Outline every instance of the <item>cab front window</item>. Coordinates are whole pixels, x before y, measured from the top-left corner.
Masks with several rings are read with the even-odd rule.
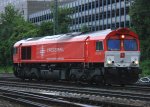
[[[120,50],[120,46],[121,42],[119,39],[109,39],[108,42],[108,50],[111,51],[119,51]]]
[[[124,40],[124,50],[127,51],[136,51],[137,49],[137,43],[135,39],[130,39],[132,40]]]

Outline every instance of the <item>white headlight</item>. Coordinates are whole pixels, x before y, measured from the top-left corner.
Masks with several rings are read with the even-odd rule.
[[[106,64],[108,65],[112,65],[114,62],[114,56],[106,56],[107,60],[106,58]]]
[[[132,65],[136,66],[139,65],[139,60],[138,56],[132,56],[131,59]]]
[[[108,64],[112,64],[112,61],[110,60],[107,61]]]
[[[136,60],[135,63],[137,66],[139,64],[138,60]]]

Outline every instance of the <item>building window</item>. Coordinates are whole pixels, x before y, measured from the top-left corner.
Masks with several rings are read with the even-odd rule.
[[[84,23],[85,19],[84,20],[84,16],[80,17],[82,18],[82,23]]]
[[[99,26],[99,30],[102,30],[102,26]]]
[[[116,28],[120,27],[118,21],[116,24]]]
[[[88,8],[88,4],[86,2],[85,6],[85,10],[89,9]]]
[[[121,15],[124,15],[124,8],[121,8]]]
[[[78,6],[76,6],[76,14],[78,11]]]
[[[85,7],[84,9],[84,5],[82,5],[82,11],[84,11]]]
[[[75,22],[75,19],[71,20],[74,22],[72,22],[74,26]]]
[[[88,16],[85,16],[85,22],[88,22]]]
[[[95,31],[95,26],[93,26],[92,29],[92,31]]]
[[[76,8],[74,7],[72,9],[74,14],[75,12],[76,14]]]
[[[111,15],[109,10],[107,13],[107,18],[110,18],[110,14]]]
[[[106,0],[104,0],[103,3],[104,7],[106,4]]]
[[[110,26],[112,25],[108,24],[107,27],[108,28],[112,28]]]
[[[93,1],[92,4],[92,8],[95,8],[95,1]]]
[[[102,0],[98,1],[100,2],[99,5],[102,6]]]
[[[98,14],[96,14],[96,20],[99,20]]]
[[[104,12],[103,17],[105,20],[106,18],[106,12]]]
[[[115,3],[115,0],[112,0],[112,4]]]
[[[103,28],[104,31],[106,29],[106,25],[104,25]]]
[[[79,24],[81,24],[81,17],[79,17]]]
[[[103,17],[102,13],[99,13],[99,19],[102,19],[102,15]]]
[[[99,7],[98,0],[96,2],[96,7]]]
[[[76,24],[78,24],[78,18],[76,18]]]
[[[79,12],[81,12],[81,5],[79,5]]]
[[[89,22],[91,22],[91,15],[89,15]]]
[[[107,4],[110,4],[110,0],[107,0]]]
[[[93,14],[92,17],[92,21],[95,21],[95,14]]]
[[[103,45],[102,41],[96,41],[96,51],[100,51],[103,50]]]
[[[96,26],[96,31],[100,30],[99,29],[99,26]]]
[[[91,8],[91,3],[89,3],[89,11]]]
[[[126,21],[126,27],[130,27],[130,25],[129,21]]]
[[[115,10],[112,10],[112,17],[115,17]]]
[[[121,22],[121,26],[119,27],[124,27],[124,22]]]
[[[129,7],[126,7],[126,14],[129,14]]]

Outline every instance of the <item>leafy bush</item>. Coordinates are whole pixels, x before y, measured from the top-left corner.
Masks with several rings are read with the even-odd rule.
[[[13,67],[11,66],[1,66],[0,69],[0,73],[13,73]]]
[[[142,61],[141,64],[142,72],[142,76],[145,76],[150,75],[150,60],[144,60],[146,61]]]

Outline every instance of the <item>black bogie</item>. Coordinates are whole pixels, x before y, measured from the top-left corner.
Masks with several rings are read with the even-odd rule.
[[[138,68],[129,68],[131,69],[123,68],[104,68],[103,64],[99,63],[94,64],[94,63],[85,64],[83,63],[63,63],[65,64],[58,63],[48,64],[45,63],[41,64],[37,63],[35,64],[25,64],[17,65],[19,64],[14,64],[14,75],[22,79],[28,79],[47,80],[52,80],[56,81],[60,80],[77,81],[81,81],[90,83],[105,84],[130,84],[135,82],[138,80],[139,70]]]

